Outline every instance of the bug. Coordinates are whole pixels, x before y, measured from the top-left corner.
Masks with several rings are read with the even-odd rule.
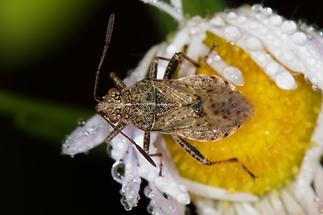
[[[155,57],[149,67],[146,78],[129,87],[125,85],[119,77],[114,73],[110,73],[110,77],[117,88],[111,88],[105,96],[101,97],[97,96],[97,87],[98,79],[107,51],[111,38],[114,20],[113,13],[110,17],[106,35],[104,50],[97,71],[94,92],[94,97],[97,102],[96,111],[102,117],[114,128],[106,137],[105,142],[109,142],[119,133],[126,137],[152,165],[156,166],[149,153],[150,136],[150,132],[157,131],[164,134],[168,134],[191,156],[204,165],[212,165],[228,163],[239,163],[244,170],[254,179],[255,176],[248,168],[235,157],[229,159],[214,161],[209,160],[185,139],[189,139],[201,141],[212,141],[219,140],[235,132],[253,113],[253,107],[243,95],[232,84],[218,76],[202,75],[193,75],[177,79],[171,79],[180,66],[183,60],[187,60],[197,67],[200,65],[181,52],[175,53],[170,59],[162,57]],[[129,122],[144,131],[143,149],[121,131]],[[165,60],[169,61],[164,75],[162,80],[157,80],[157,65],[160,60]]]

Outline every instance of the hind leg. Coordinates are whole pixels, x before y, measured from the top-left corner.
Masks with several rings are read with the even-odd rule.
[[[239,158],[231,158],[223,160],[215,161],[210,161],[205,157],[201,153],[201,152],[196,149],[196,148],[186,141],[180,137],[176,135],[172,135],[173,139],[187,152],[195,159],[204,165],[209,165],[207,166],[214,165],[229,163],[236,163],[240,164],[243,169],[254,179],[257,177],[242,163],[237,159]]]

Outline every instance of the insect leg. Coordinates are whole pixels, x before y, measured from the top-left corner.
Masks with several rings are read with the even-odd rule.
[[[109,75],[112,80],[116,86],[118,90],[119,89],[120,90],[126,87],[126,86],[119,77],[118,77],[116,73],[112,72],[113,73],[109,73],[111,74]]]
[[[163,164],[162,154],[160,153],[155,153],[151,154],[149,153],[150,139],[150,132],[146,131],[144,134],[143,150],[151,157],[156,156],[160,157],[159,172],[159,176],[162,176],[162,172]]]
[[[152,153],[154,154],[150,154],[148,155],[152,157],[155,156],[160,158],[159,169],[159,176],[162,176],[163,162],[163,157],[161,153]]]
[[[219,47],[217,45],[213,44],[212,45],[210,49],[209,49],[208,53],[204,58],[206,62],[207,60],[210,56],[213,51],[214,51],[216,47]]]
[[[150,139],[150,132],[146,131],[145,130],[144,136],[143,145],[143,149],[148,155],[149,153]]]
[[[223,160],[215,161],[210,161],[201,154],[196,148],[186,141],[178,136],[179,135],[172,135],[173,139],[187,152],[194,158],[201,163],[205,165],[213,165],[229,163],[239,163],[244,170],[254,179],[257,177],[242,163],[237,159],[239,158],[231,158]]]
[[[107,143],[111,141],[117,134],[121,132],[121,131],[126,125],[126,124],[121,122],[119,123],[118,123],[108,135],[105,139],[104,142],[108,142]]]
[[[137,144],[130,138],[125,134],[122,131],[122,129],[127,125],[124,123],[120,123],[115,126],[111,123],[107,117],[103,116],[107,121],[113,128],[112,132],[108,135],[104,141],[104,142],[108,142],[112,140],[118,133],[122,134],[128,141],[134,145],[137,149],[145,158],[145,159],[155,167],[156,167],[156,164],[154,162],[146,152]]]
[[[154,80],[157,78],[158,64],[159,60],[161,60],[170,61],[171,59],[163,57],[157,56],[156,56],[151,63],[149,67],[147,75],[147,79]]]
[[[174,75],[178,69],[184,58],[185,59],[187,60],[195,66],[197,67],[201,66],[199,64],[187,56],[182,52],[178,52],[173,55],[173,56],[170,60],[169,64],[167,66],[163,79],[171,79]]]

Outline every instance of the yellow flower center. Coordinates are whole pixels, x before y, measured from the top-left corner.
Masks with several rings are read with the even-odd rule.
[[[176,166],[181,176],[194,181],[215,187],[225,188],[230,191],[241,191],[261,195],[270,190],[276,189],[287,183],[298,171],[305,152],[311,144],[311,137],[316,124],[317,116],[320,111],[321,95],[320,91],[313,91],[311,84],[304,80],[302,75],[293,73],[297,84],[297,90],[284,90],[279,88],[264,72],[243,49],[208,31],[204,43],[209,47],[216,43],[215,50],[226,63],[237,68],[242,72],[244,80],[244,86],[238,88],[241,93],[245,95],[254,106],[255,112],[252,118],[233,134],[221,140],[210,142],[188,141],[194,146],[206,157],[211,161],[222,160],[232,158],[238,158],[257,178],[253,180],[238,163],[228,163],[210,166],[203,166],[179,147],[170,137],[166,136],[167,145]],[[218,73],[204,63],[195,73],[213,75]]]

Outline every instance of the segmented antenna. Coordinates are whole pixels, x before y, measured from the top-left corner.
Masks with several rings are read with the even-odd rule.
[[[100,73],[102,69],[104,61],[106,57],[107,51],[109,47],[110,42],[112,37],[113,27],[114,25],[115,15],[112,13],[109,18],[106,34],[104,47],[103,52],[100,59],[100,62],[97,69],[95,80],[94,90],[93,95],[95,101],[99,102],[103,99],[97,95],[98,82],[99,80]]]

